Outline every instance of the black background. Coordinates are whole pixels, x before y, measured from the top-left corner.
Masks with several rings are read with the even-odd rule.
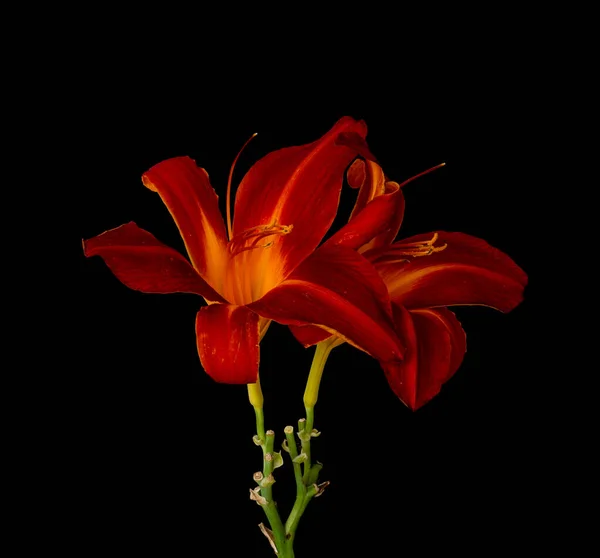
[[[152,72],[99,73],[92,85],[101,101],[88,105],[82,122],[85,168],[80,175],[78,241],[132,220],[167,244],[183,252],[183,244],[174,223],[157,195],[143,187],[139,176],[152,165],[168,157],[188,154],[208,171],[224,211],[226,181],[231,161],[250,134],[259,132],[240,158],[233,181],[237,183],[254,161],[274,149],[314,141],[345,114],[367,121],[369,145],[390,178],[399,182],[442,161],[448,165],[406,187],[406,214],[399,238],[435,230],[459,231],[479,236],[510,255],[531,276],[523,304],[507,315],[482,307],[455,308],[467,334],[468,349],[462,367],[434,400],[413,414],[392,394],[376,361],[346,344],[335,350],[327,363],[316,412],[315,426],[324,434],[313,443],[315,458],[323,462],[322,479],[332,481],[323,497],[313,501],[299,524],[296,556],[379,555],[415,555],[432,550],[486,553],[482,542],[507,549],[531,530],[530,515],[538,503],[536,435],[542,421],[535,399],[542,372],[534,366],[531,334],[536,287],[531,239],[535,232],[531,220],[539,190],[530,140],[535,122],[529,109],[531,101],[520,87],[520,76],[507,71],[501,59],[485,67],[475,63],[433,72],[425,83],[401,67],[367,72],[363,67],[323,80],[301,65],[280,81],[277,74],[255,74],[243,58],[225,75],[207,74],[199,62],[196,79],[189,82],[157,62]],[[80,432],[75,440],[86,548],[162,555],[269,556],[271,551],[256,525],[266,519],[248,496],[253,472],[261,467],[261,451],[253,445],[254,421],[245,386],[216,385],[202,370],[195,347],[194,320],[202,299],[193,295],[146,295],[125,288],[98,258],[87,259],[79,252],[80,372],[74,387]],[[302,416],[302,394],[313,351],[301,348],[285,327],[273,324],[261,345],[261,375],[265,397],[266,426],[275,430],[280,444],[283,428]],[[291,466],[277,470],[274,492],[284,515],[295,497]],[[333,231],[347,220],[356,193],[345,187]]]

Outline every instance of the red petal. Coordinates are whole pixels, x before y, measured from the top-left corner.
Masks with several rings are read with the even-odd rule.
[[[83,242],[84,253],[87,257],[98,255],[102,257],[107,265],[120,281],[130,288],[148,293],[162,293],[185,292],[198,294],[211,301],[221,301],[221,297],[202,279],[186,259],[176,251],[158,241],[153,235],[130,222]]]
[[[196,322],[197,348],[202,365],[207,373],[217,382],[235,384],[253,383],[257,381],[259,362],[259,316],[245,307],[226,304],[213,304],[201,308],[197,315]]]
[[[366,178],[366,167],[365,162],[361,159],[356,159],[348,169],[346,174],[348,183],[349,186],[354,189],[360,189],[365,182]]]
[[[343,145],[352,149],[359,155],[368,160],[376,162],[377,160],[370,150],[362,135],[354,131],[349,132],[341,132],[336,139],[336,144]]]
[[[396,237],[402,221],[405,207],[404,196],[398,184],[394,182],[386,181],[380,167],[374,163],[358,160],[353,163],[348,172],[348,181],[351,187],[360,187],[360,191],[349,222],[331,237],[325,244],[331,244],[345,246],[362,251],[381,246],[387,246]]]
[[[255,302],[248,306],[261,315],[286,325],[299,325],[316,324],[341,337],[380,360],[387,361],[399,358],[403,350],[402,344],[395,333],[390,313],[389,296],[385,287],[377,273],[364,257],[353,250],[337,246],[323,246],[303,262],[289,278]]]
[[[351,214],[350,219],[362,211],[369,202],[385,193],[386,178],[381,167],[376,163],[369,161],[365,161],[358,159],[352,164],[347,173],[347,178],[349,186],[353,188],[360,188],[358,196]],[[364,168],[360,170],[361,165]]]
[[[341,133],[352,132],[364,140],[367,125],[345,116],[327,133],[320,139],[310,144],[282,149],[269,154],[253,165],[240,184],[236,197],[234,217],[234,236],[254,227],[268,224],[293,225],[292,231],[285,236],[268,238],[274,242],[268,252],[270,261],[260,265],[272,269],[282,268],[278,276],[285,277],[315,249],[332,223],[336,213],[345,169],[357,153],[356,148],[338,144],[336,140]]]
[[[374,225],[370,234],[374,235],[371,241],[359,249],[362,253],[368,250],[390,245],[396,237],[401,226],[403,220],[405,208],[405,200],[399,184],[395,182],[387,181],[386,186],[385,194],[379,197],[381,208],[371,207],[377,200],[370,203],[361,213],[367,213],[362,219],[366,222],[368,219],[372,221],[378,218],[382,220],[379,226]]]
[[[315,326],[298,326],[290,325],[289,328],[294,336],[305,348],[316,344],[326,339],[331,336],[331,332],[326,331],[319,327]]]
[[[410,311],[394,304],[394,315],[397,329],[406,341],[407,346],[403,361],[395,363],[381,363],[389,383],[395,394],[412,410],[417,410],[439,393],[442,386],[456,371],[462,362],[466,348],[465,333],[453,313],[445,309]]]
[[[218,198],[209,181],[208,175],[204,169],[198,167],[194,161],[188,157],[177,157],[158,163],[141,176],[143,182],[149,189],[158,193],[170,212],[178,227],[193,266],[201,276],[217,290],[222,293],[222,283],[227,256],[226,249],[227,241],[225,225],[218,206]]]
[[[435,246],[448,245],[444,250],[425,256],[410,258],[402,255],[408,243],[424,242],[433,238],[433,233],[415,236],[381,249],[364,254],[373,263],[388,287],[392,300],[410,309],[457,305],[486,305],[505,312],[509,311],[521,302],[528,277],[507,255],[478,238],[460,233],[439,232],[439,239]]]

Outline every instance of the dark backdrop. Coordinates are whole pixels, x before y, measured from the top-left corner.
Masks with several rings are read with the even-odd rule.
[[[529,152],[530,125],[524,100],[496,74],[479,69],[478,77],[443,72],[418,89],[395,73],[392,82],[382,76],[348,75],[331,86],[293,81],[201,78],[192,85],[153,72],[129,76],[126,89],[119,79],[96,79],[100,102],[87,106],[81,143],[86,155],[80,179],[79,238],[87,238],[132,220],[170,246],[184,251],[177,229],[158,196],[143,187],[139,176],[150,166],[171,156],[189,155],[207,169],[224,210],[226,180],[233,157],[252,132],[259,133],[240,158],[234,180],[237,184],[252,163],[271,150],[315,140],[345,114],[367,120],[369,144],[389,177],[399,182],[442,161],[448,165],[406,187],[406,215],[399,237],[441,229],[478,235],[508,254],[531,275],[524,303],[508,315],[481,307],[455,309],[467,333],[468,350],[462,367],[436,398],[414,414],[392,394],[376,361],[350,346],[336,348],[327,365],[316,410],[316,427],[324,433],[314,443],[314,457],[324,463],[322,478],[332,481],[324,496],[311,503],[298,529],[296,556],[406,555],[439,550],[486,554],[488,546],[510,548],[529,527],[529,513],[536,498],[535,433],[541,420],[532,399],[539,375],[531,361],[532,301],[535,297],[530,219],[538,186]],[[157,555],[269,556],[271,551],[257,527],[263,513],[248,497],[253,472],[260,468],[261,454],[251,441],[255,424],[244,386],[217,385],[202,370],[195,347],[194,320],[202,299],[193,295],[149,295],[127,289],[111,273],[100,258],[86,259],[79,253],[80,371],[74,386],[79,432],[75,439],[82,513],[87,515],[84,544],[88,548]],[[261,366],[267,427],[276,430],[279,445],[284,427],[302,416],[302,392],[314,349],[303,350],[285,327],[273,324],[261,345]],[[295,491],[290,466],[278,470],[274,490],[283,512],[290,508]],[[344,188],[336,228],[346,220],[354,201],[354,192]]]

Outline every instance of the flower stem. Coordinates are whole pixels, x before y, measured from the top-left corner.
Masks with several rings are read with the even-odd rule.
[[[266,437],[264,427],[264,416],[262,407],[254,407],[256,418],[256,424],[257,434],[259,438],[263,443],[263,453],[264,451],[264,443]]]
[[[298,456],[297,445],[294,436],[294,430],[292,426],[287,426],[284,431],[286,436],[288,447],[292,461],[296,483],[297,489],[297,500],[302,498],[305,492],[305,488],[303,481],[300,463],[294,462],[294,461]]]
[[[299,435],[302,442],[302,450],[307,456],[304,466],[304,472],[303,479],[306,486],[311,470],[311,454],[310,443],[314,422],[314,407],[318,399],[318,395],[323,372],[325,364],[332,349],[343,342],[340,338],[333,336],[317,344],[305,390],[304,397],[304,404],[306,413],[305,436]]]
[[[265,436],[263,467],[263,485],[261,491],[261,496],[266,499],[266,504],[260,504],[265,512],[270,523],[277,548],[282,549],[285,543],[285,530],[281,519],[272,495],[272,483],[274,482],[272,474],[274,469],[274,457],[273,453],[274,445],[274,431],[268,430]]]
[[[287,426],[284,431],[287,445],[292,461],[296,485],[296,497],[294,505],[284,526],[272,496],[273,472],[275,464],[274,443],[274,431],[264,431],[263,398],[259,380],[254,384],[248,384],[249,399],[255,410],[257,435],[254,440],[263,449],[263,471],[255,474],[255,478],[260,488],[260,498],[251,493],[252,499],[257,500],[265,512],[271,528],[270,532],[261,525],[261,529],[277,550],[279,558],[294,558],[293,545],[298,524],[308,504],[312,498],[321,494],[328,482],[317,485],[317,479],[323,464],[317,463],[312,466],[310,439],[320,433],[313,431],[314,421],[314,407],[317,401],[324,366],[332,349],[344,341],[332,335],[329,339],[317,344],[304,395],[304,402],[306,417],[298,420],[298,438],[300,439],[301,451],[300,455],[292,426]]]
[[[262,475],[258,472],[255,479],[259,485],[261,498],[258,502],[266,515],[271,528],[272,535],[275,545],[279,551],[279,558],[288,558],[280,551],[286,547],[285,529],[272,494],[272,486],[274,482],[273,473],[275,463],[274,446],[274,433],[271,429],[265,432],[264,425],[263,398],[260,383],[257,379],[257,383],[248,385],[249,398],[255,410],[257,437],[256,443],[261,446],[263,453],[263,468]],[[262,526],[261,530],[265,533]]]
[[[312,465],[311,452],[311,439],[313,435],[314,417],[314,407],[317,401],[319,389],[324,367],[330,352],[336,346],[342,343],[336,336],[317,344],[304,395],[304,401],[306,416],[298,421],[298,436],[300,440],[302,453],[298,454],[297,444],[293,434],[293,427],[289,426],[285,429],[287,444],[293,464],[297,490],[296,500],[285,524],[286,550],[292,553],[284,556],[293,557],[293,542],[299,522],[308,504],[313,497],[319,494],[327,483],[320,486],[316,484],[319,472],[323,465],[319,463]],[[304,471],[302,474],[300,459],[303,463]]]
[[[304,397],[304,407],[312,409],[317,402],[320,384],[325,364],[332,349],[344,341],[335,336],[333,336],[317,344],[305,390]],[[309,418],[307,413],[307,420]]]

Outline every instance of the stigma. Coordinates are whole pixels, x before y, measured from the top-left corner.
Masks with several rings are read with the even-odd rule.
[[[255,226],[245,230],[231,239],[228,245],[229,252],[233,256],[246,251],[261,248],[268,248],[272,246],[277,238],[288,234],[293,230],[293,225],[281,225],[276,222],[271,224]],[[277,237],[270,239],[268,237]]]

